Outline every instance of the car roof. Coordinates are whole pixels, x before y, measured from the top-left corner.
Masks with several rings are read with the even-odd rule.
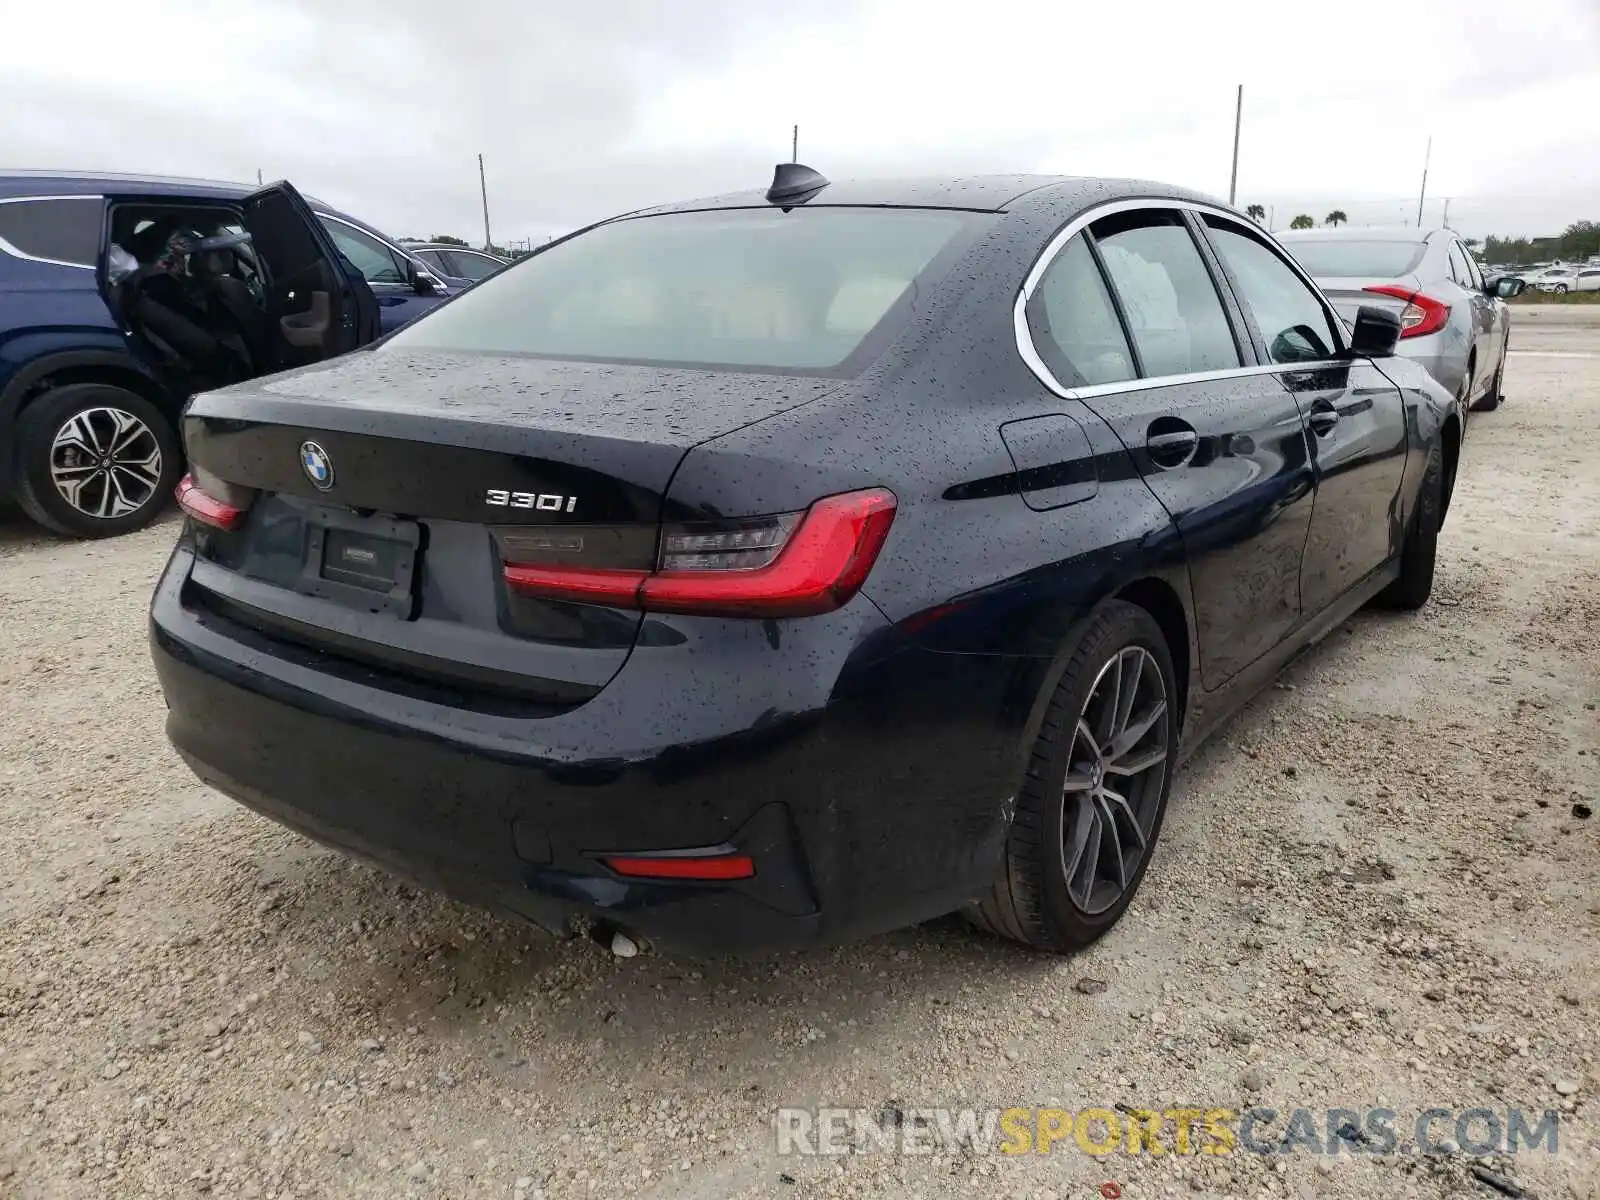
[[[1104,201],[1122,198],[1182,199],[1218,205],[1213,198],[1188,190],[1143,180],[1055,175],[1010,174],[846,179],[829,183],[796,207],[913,207],[992,212],[1029,208],[1075,211]],[[660,205],[623,214],[628,217],[653,216],[667,213],[754,207],[774,207],[763,189],[752,189]]]
[[[109,172],[66,171],[0,168],[0,193],[9,197],[95,195],[126,193],[151,196],[189,197],[238,201],[260,189],[264,185],[183,177]],[[333,207],[302,192],[306,202],[319,211],[340,215]]]

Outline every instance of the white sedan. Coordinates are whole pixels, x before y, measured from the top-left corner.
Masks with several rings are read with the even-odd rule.
[[[1540,274],[1533,282],[1537,290],[1559,294],[1564,294],[1570,291],[1600,291],[1600,267],[1587,267],[1561,267],[1548,269]]]

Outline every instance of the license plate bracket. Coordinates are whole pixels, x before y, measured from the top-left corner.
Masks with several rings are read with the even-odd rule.
[[[382,516],[368,516],[337,509],[313,509],[305,514],[305,549],[298,591],[358,610],[389,614],[407,621],[414,615],[416,565],[422,542],[419,523]]]

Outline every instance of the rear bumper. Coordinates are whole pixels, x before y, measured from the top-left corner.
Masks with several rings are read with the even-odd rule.
[[[1020,729],[1000,700],[1015,684],[1003,658],[931,654],[906,645],[866,599],[769,638],[754,621],[739,624],[743,640],[722,656],[702,643],[640,648],[601,695],[569,713],[540,719],[497,717],[440,706],[325,674],[236,641],[214,615],[184,602],[191,556],[180,546],[157,588],[150,615],[152,654],[169,707],[167,735],[195,772],[206,783],[299,832],[431,888],[562,933],[582,919],[612,924],[687,953],[721,953],[845,940],[947,913],[981,892],[998,868]],[[755,880],[715,884],[626,881],[596,861],[599,854],[731,845],[757,862]],[[690,652],[694,694],[684,692]]]

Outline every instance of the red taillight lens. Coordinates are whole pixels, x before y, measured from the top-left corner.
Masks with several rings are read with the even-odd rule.
[[[743,523],[726,530],[669,532],[663,538],[659,569],[652,572],[507,562],[503,569],[508,584],[521,594],[544,598],[686,614],[762,617],[794,617],[828,612],[843,606],[862,586],[888,534],[897,507],[894,495],[885,489],[873,489],[820,499],[801,515],[791,514]]]
[[[687,857],[655,856],[621,856],[605,857],[600,860],[617,874],[629,877],[681,880],[729,881],[753,878],[756,871],[752,858],[743,854]]]
[[[1404,300],[1406,305],[1401,314],[1401,338],[1421,336],[1437,332],[1445,326],[1451,311],[1450,306],[1424,294],[1398,285],[1367,286],[1364,291]]]
[[[231,530],[238,528],[245,516],[246,510],[229,504],[203,491],[195,482],[192,475],[187,475],[178,483],[175,493],[179,505],[187,515],[200,522],[218,529]]]

